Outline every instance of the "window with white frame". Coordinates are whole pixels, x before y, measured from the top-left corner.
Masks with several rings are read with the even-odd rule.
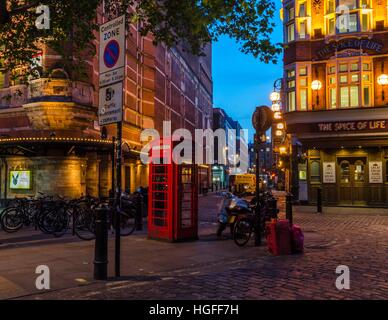
[[[350,60],[343,60],[337,63],[329,64],[327,67],[327,93],[328,109],[343,108],[368,107],[373,105],[372,62],[369,58],[362,58],[364,59]]]

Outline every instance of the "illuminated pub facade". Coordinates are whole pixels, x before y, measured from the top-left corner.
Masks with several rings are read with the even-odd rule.
[[[10,73],[0,69],[0,200],[35,195],[39,192],[76,198],[85,195],[100,197],[107,197],[112,189],[112,137],[116,135],[116,125],[98,126],[98,61],[97,56],[87,58],[85,74],[81,79],[74,78],[62,66],[61,57],[48,48],[42,48],[41,56],[36,57],[40,66],[40,77],[26,84],[12,77]],[[205,56],[198,57],[190,55],[179,47],[169,49],[162,45],[154,46],[152,36],[142,36],[135,24],[131,24],[127,44],[127,57],[123,117],[123,146],[124,162],[122,170],[123,189],[133,192],[140,186],[148,186],[149,167],[140,161],[140,152],[144,143],[139,140],[142,129],[155,128],[162,134],[163,121],[171,121],[172,130],[184,128],[194,132],[195,128],[212,128],[212,80],[211,45],[205,48]],[[199,188],[210,184],[210,167],[204,166],[199,169]],[[98,23],[106,22],[99,12]],[[99,44],[96,39],[95,44],[97,48]]]
[[[292,181],[291,191],[300,202],[316,203],[317,188],[322,188],[322,196],[324,205],[365,206],[388,206],[388,5],[387,0],[284,0],[282,14],[284,25],[285,50],[284,59],[284,91],[285,119],[292,143],[290,161]]]

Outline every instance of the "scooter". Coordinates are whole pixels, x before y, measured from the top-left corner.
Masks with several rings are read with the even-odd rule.
[[[233,233],[235,222],[237,221],[237,217],[241,214],[247,214],[253,212],[248,201],[241,199],[237,197],[233,197],[231,200],[229,205],[224,208],[223,212],[219,215],[218,220],[219,224],[217,232],[217,238],[221,238],[223,232],[229,225],[231,234],[233,237]]]

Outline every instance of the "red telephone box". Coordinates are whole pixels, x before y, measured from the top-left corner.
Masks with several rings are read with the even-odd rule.
[[[171,140],[159,140],[152,144],[152,148],[150,154],[149,188],[148,219],[148,237],[152,239],[166,240],[171,242],[198,239],[198,206],[197,169],[195,164],[184,164],[178,165],[172,162],[172,152],[173,150]]]

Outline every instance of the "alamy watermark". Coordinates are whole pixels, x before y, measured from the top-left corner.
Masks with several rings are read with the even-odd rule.
[[[42,30],[49,30],[50,28],[50,10],[49,6],[45,5],[39,5],[36,9],[36,13],[38,16],[35,22],[35,25],[37,29]]]
[[[194,163],[198,165],[210,165],[214,164],[230,166],[231,174],[247,173],[249,164],[248,147],[247,141],[248,133],[248,129],[243,129],[238,132],[234,129],[218,129],[214,131],[210,129],[195,129],[194,137],[188,129],[178,129],[172,132],[171,125],[171,121],[163,121],[163,132],[162,137],[156,129],[146,129],[141,132],[140,141],[146,143],[141,152],[140,157],[143,164],[147,164],[152,163],[157,164],[161,164],[163,158],[163,164],[169,164],[173,163],[178,164],[188,163],[189,164]],[[217,147],[217,157],[214,156]]]

